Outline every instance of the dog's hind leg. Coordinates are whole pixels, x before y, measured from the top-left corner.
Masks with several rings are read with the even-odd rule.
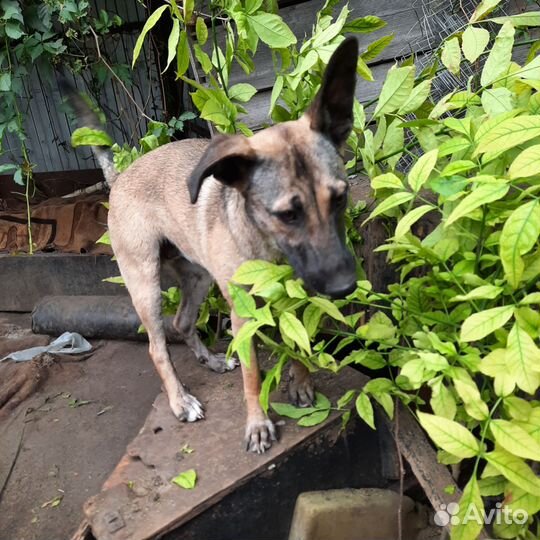
[[[227,359],[225,354],[210,352],[199,337],[196,326],[200,306],[205,299],[213,280],[209,273],[199,265],[192,263],[181,256],[165,262],[175,273],[179,281],[182,294],[182,298],[180,306],[173,321],[173,326],[200,362],[215,372],[222,373],[233,369],[238,365],[238,361],[233,358]]]
[[[167,346],[161,311],[161,292],[159,274],[159,257],[156,249],[155,256],[148,255],[144,258],[140,252],[137,258],[133,258],[130,254],[116,248],[115,252],[121,273],[124,279],[132,300],[135,309],[148,334],[149,344],[149,354],[162,380],[172,410],[176,417],[183,421],[195,421],[204,417],[203,408],[197,399],[188,393],[186,389],[179,379],[170,358]]]
[[[308,369],[300,362],[296,360],[292,360],[289,370],[289,376],[288,391],[290,403],[300,407],[310,407],[313,405],[315,396],[313,383]]]

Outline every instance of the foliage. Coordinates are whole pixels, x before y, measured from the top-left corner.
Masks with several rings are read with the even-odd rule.
[[[388,240],[381,248],[400,277],[383,292],[373,292],[368,281],[360,280],[356,291],[345,299],[334,302],[308,294],[289,266],[253,260],[239,267],[230,287],[236,313],[248,320],[229,347],[248,363],[251,340],[256,337],[277,359],[264,379],[260,402],[268,409],[270,391],[279,382],[284,364],[291,357],[314,371],[322,369],[337,372],[350,363],[380,373],[362,389],[351,389],[338,402],[339,409],[354,400],[358,414],[374,428],[373,403],[379,404],[391,419],[395,397],[408,405],[438,449],[441,463],[471,462],[461,502],[462,512],[471,504],[480,515],[484,509],[483,497],[496,497],[511,517],[517,510],[527,512],[527,519],[493,524],[493,534],[502,538],[533,538],[540,509],[540,480],[533,470],[540,460],[540,403],[535,399],[540,385],[540,317],[538,313],[540,274],[540,155],[540,63],[535,42],[524,66],[512,61],[514,49],[531,41],[515,42],[516,29],[540,24],[540,13],[490,19],[499,28],[494,40],[481,25],[498,2],[483,0],[464,31],[452,36],[440,47],[439,59],[417,76],[414,64],[395,66],[389,73],[368,123],[357,105],[357,129],[352,138],[379,203],[367,218],[384,217],[391,231]],[[477,62],[480,57],[486,62],[464,90],[455,90],[434,103],[429,96],[433,75],[443,68],[457,74],[465,63]],[[483,524],[462,519],[452,530],[452,538],[476,538]],[[416,225],[426,214],[439,225],[423,238]],[[367,306],[373,313],[367,322],[363,314]],[[359,130],[369,124],[363,136]]]
[[[173,19],[168,44],[168,59],[166,70],[176,58],[176,75],[193,87],[192,98],[201,118],[214,124],[219,131],[227,133],[241,132],[249,136],[252,130],[239,118],[247,112],[245,106],[258,92],[253,85],[247,83],[229,84],[234,70],[240,68],[247,75],[253,74],[255,68],[253,57],[262,44],[271,50],[276,74],[269,112],[274,122],[297,118],[312,100],[320,85],[322,73],[332,53],[343,39],[345,33],[369,33],[384,27],[386,23],[374,15],[351,20],[349,7],[344,6],[335,20],[332,14],[336,1],[328,0],[319,13],[311,36],[299,46],[293,32],[276,12],[275,2],[267,0],[213,0],[209,2],[211,14],[202,12],[202,2],[184,1],[182,7],[172,0],[168,4],[158,7],[148,19],[136,43],[133,59],[133,66],[137,60],[143,43],[148,33],[166,13]],[[392,36],[386,36],[372,43],[361,56],[357,68],[359,75],[369,81],[374,80],[366,63],[376,58],[392,40]],[[204,85],[186,76],[191,56],[196,59],[199,70],[204,73],[208,84]],[[195,40],[191,40],[190,31],[195,28]]]
[[[108,75],[103,64],[85,52],[84,41],[91,33],[92,29],[102,38],[113,28],[121,25],[123,21],[116,15],[112,16],[102,9],[96,18],[91,15],[89,2],[85,0],[50,0],[43,2],[34,1],[0,0],[0,110],[0,153],[4,153],[2,142],[6,132],[16,134],[21,144],[22,163],[18,163],[15,156],[14,162],[2,166],[1,173],[12,172],[15,182],[22,185],[30,180],[33,166],[26,144],[26,136],[23,125],[25,109],[22,105],[26,95],[24,81],[37,65],[44,75],[52,76],[52,67],[63,63],[69,65],[77,72],[88,66],[102,83]],[[125,72],[125,66],[115,65],[114,70]]]

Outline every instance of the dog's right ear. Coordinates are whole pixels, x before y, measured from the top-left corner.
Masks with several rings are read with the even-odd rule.
[[[191,203],[194,204],[197,200],[204,179],[212,175],[225,185],[233,187],[241,191],[246,187],[250,173],[257,161],[256,154],[249,142],[248,138],[242,135],[218,135],[212,139],[197,165],[187,180]]]

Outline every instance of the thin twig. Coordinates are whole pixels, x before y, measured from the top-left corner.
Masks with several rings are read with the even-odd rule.
[[[117,81],[125,92],[128,98],[133,104],[141,115],[149,121],[153,119],[146,115],[144,111],[140,107],[127,88],[123,82],[104,58],[101,53],[98,36],[97,35],[92,27],[89,27],[91,32],[94,36],[98,58],[105,66],[111,73],[112,75]]]

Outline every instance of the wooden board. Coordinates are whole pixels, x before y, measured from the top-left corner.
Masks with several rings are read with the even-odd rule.
[[[279,427],[280,441],[262,456],[245,452],[243,441],[245,412],[243,403],[241,374],[237,371],[223,375],[210,374],[194,376],[194,365],[188,362],[186,366],[189,376],[187,380],[191,391],[205,404],[207,418],[202,422],[179,424],[170,411],[164,395],[159,395],[139,434],[128,447],[126,453],[105,484],[102,492],[87,501],[84,510],[94,536],[98,540],[139,540],[155,538],[186,524],[255,477],[262,475],[269,480],[296,449],[309,447],[317,436],[325,435],[327,439],[337,438],[341,420],[334,412],[324,424],[310,428],[299,427],[294,421],[287,420]],[[348,367],[336,375],[318,373],[315,380],[319,389],[334,402],[348,389],[361,387],[366,380],[364,376]],[[378,467],[373,458],[374,440],[367,429],[362,439],[363,446],[354,457],[355,464],[372,474]],[[194,468],[199,476],[194,490],[185,490],[171,483],[171,479],[181,472]],[[195,450],[190,454],[181,453],[184,444]],[[286,401],[286,397],[278,391],[275,401]],[[349,479],[355,474],[351,469]]]

